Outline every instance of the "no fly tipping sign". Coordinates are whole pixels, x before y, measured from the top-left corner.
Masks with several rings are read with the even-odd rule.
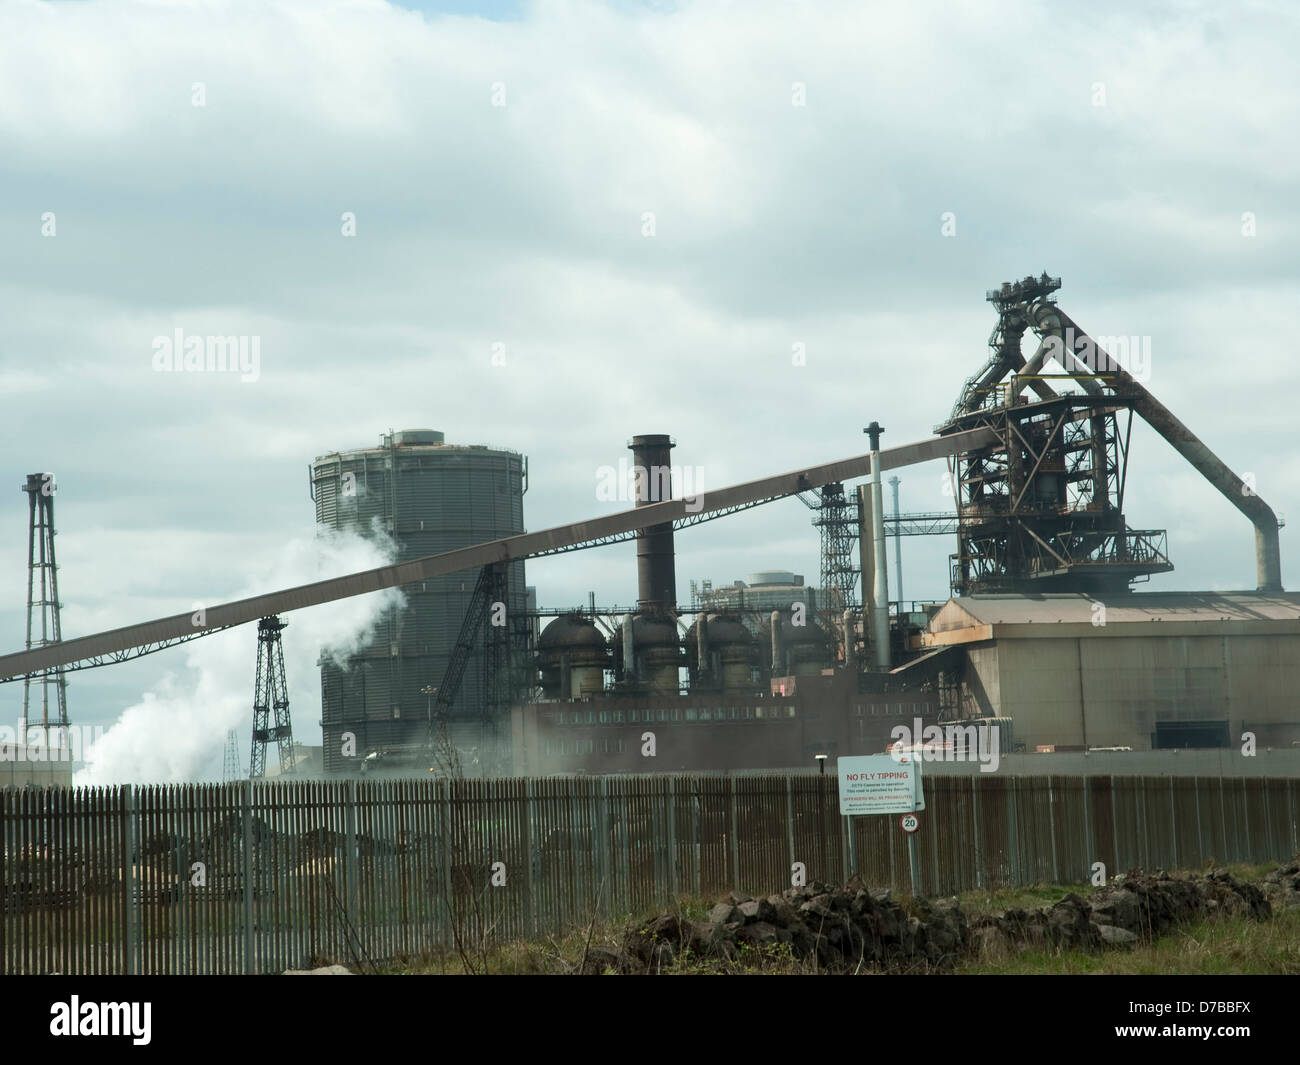
[[[919,759],[910,753],[896,756],[888,754],[839,758],[837,763],[840,815],[891,814],[905,814],[925,810]]]

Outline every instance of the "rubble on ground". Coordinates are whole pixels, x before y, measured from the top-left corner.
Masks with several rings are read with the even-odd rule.
[[[1051,906],[967,915],[956,900],[899,899],[886,890],[872,889],[856,877],[842,888],[817,883],[758,898],[734,891],[717,902],[702,921],[666,913],[627,928],[620,947],[591,947],[584,958],[582,972],[636,974],[669,972],[686,961],[705,959],[742,966],[751,960],[782,954],[823,973],[950,970],[962,956],[1002,957],[1021,949],[1096,950],[1133,947],[1187,923],[1216,915],[1270,919],[1274,906],[1300,905],[1300,860],[1269,873],[1257,887],[1220,870],[1192,877],[1130,872],[1085,899],[1072,892]]]

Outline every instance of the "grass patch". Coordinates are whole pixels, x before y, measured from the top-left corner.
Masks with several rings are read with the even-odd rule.
[[[1030,910],[1052,905],[1072,893],[1086,899],[1099,889],[1088,882],[1059,883],[1014,887],[998,887],[965,892],[957,896],[964,911],[969,915],[997,912],[1012,908]],[[1256,883],[1282,863],[1274,861],[1258,864],[1241,863],[1219,866],[1212,859],[1200,870],[1176,870],[1173,875],[1204,874],[1213,871],[1226,871],[1240,880]]]
[[[1271,975],[1300,974],[1300,909],[1293,908],[1277,912],[1271,921],[1259,922],[1247,917],[1209,919],[1171,931],[1150,944],[1140,945],[1130,950],[1108,950],[1097,954],[1075,951],[1052,954],[1028,949],[998,963],[974,960],[958,964],[957,973],[968,975]]]

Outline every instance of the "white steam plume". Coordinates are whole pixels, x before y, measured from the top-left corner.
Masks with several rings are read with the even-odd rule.
[[[162,783],[220,778],[227,730],[238,730],[241,767],[247,773],[257,644],[257,626],[251,623],[184,644],[185,669],[170,674],[125,711],[88,751],[86,768],[76,774],[75,784]],[[320,685],[317,661],[322,648],[337,661],[360,648],[386,610],[405,601],[399,589],[391,589],[285,614],[287,626],[282,635],[289,702],[296,741],[319,744]],[[386,565],[396,556],[391,539],[366,539],[353,533],[320,532],[317,536],[291,540],[253,587],[230,598],[234,599]],[[268,770],[276,764],[276,753],[269,751]]]

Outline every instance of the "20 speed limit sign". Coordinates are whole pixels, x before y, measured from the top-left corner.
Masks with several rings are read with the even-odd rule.
[[[899,825],[903,831],[910,834],[916,832],[920,825],[919,817],[914,813],[909,813],[903,815],[900,819]]]

